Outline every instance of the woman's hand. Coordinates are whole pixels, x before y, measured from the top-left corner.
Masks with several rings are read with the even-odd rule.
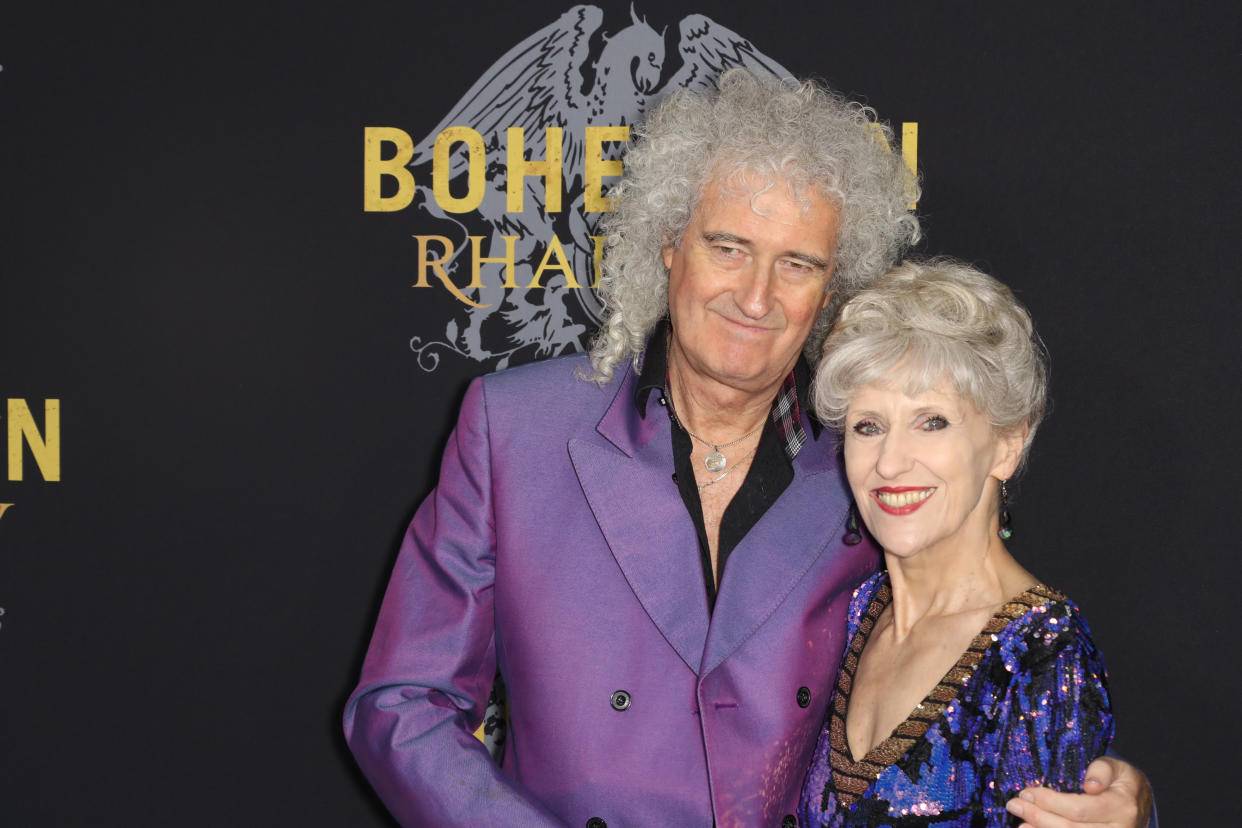
[[[1118,759],[1106,756],[1096,759],[1088,766],[1082,794],[1063,793],[1040,787],[1028,787],[1006,804],[1007,811],[1024,820],[1022,828],[1071,828],[1075,826],[1114,826],[1118,828],[1147,828],[1152,811],[1152,792],[1146,777],[1135,767]]]

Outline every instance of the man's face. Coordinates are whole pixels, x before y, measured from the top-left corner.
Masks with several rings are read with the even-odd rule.
[[[828,286],[833,269],[840,216],[837,207],[813,192],[800,201],[791,199],[784,181],[779,182],[756,196],[754,187],[740,186],[728,191],[714,183],[707,187],[678,247],[666,246],[663,259],[670,272],[668,296],[673,335],[670,360],[687,378],[715,382],[743,392],[761,393],[780,383],[793,366],[816,319],[829,300]]]

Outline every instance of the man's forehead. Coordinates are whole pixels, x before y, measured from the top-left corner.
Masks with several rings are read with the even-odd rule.
[[[696,214],[708,200],[749,200],[753,208],[762,215],[761,208],[755,203],[768,193],[777,195],[802,206],[804,213],[819,205],[829,206],[836,212],[840,211],[839,199],[825,189],[798,176],[759,172],[743,167],[717,169],[708,179],[695,206]]]
[[[814,191],[800,193],[792,192],[782,179],[771,183],[743,185],[711,182],[704,190],[689,224],[697,238],[705,240],[728,239],[747,242],[761,241],[751,235],[767,235],[763,228],[766,222],[760,220],[758,229],[748,215],[772,221],[767,227],[781,227],[794,235],[805,235],[807,240],[826,245],[828,254],[835,249],[840,222],[840,210],[837,204]]]

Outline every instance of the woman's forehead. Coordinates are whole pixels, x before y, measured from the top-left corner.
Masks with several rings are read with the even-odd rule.
[[[937,407],[955,411],[979,413],[977,407],[969,396],[961,392],[946,375],[930,379],[917,371],[902,370],[863,384],[851,396],[848,406],[849,411],[880,406],[889,409],[918,409],[928,407]]]

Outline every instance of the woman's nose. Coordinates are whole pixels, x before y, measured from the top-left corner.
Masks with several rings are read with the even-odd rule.
[[[912,464],[907,438],[899,432],[890,432],[883,437],[876,465],[876,470],[879,475],[887,479],[894,479],[911,468]]]

